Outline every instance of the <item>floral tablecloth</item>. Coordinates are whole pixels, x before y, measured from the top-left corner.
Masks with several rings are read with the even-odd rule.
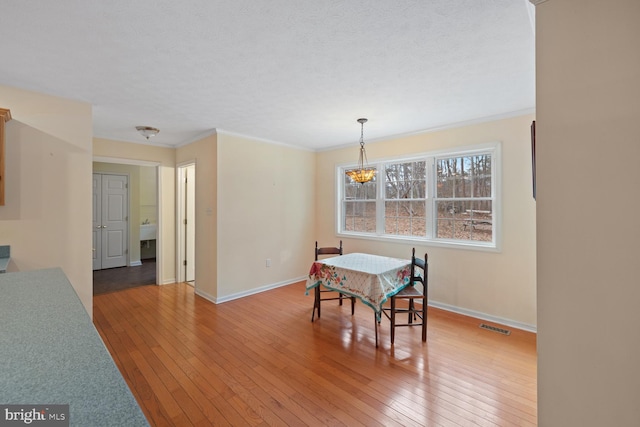
[[[389,298],[397,293],[409,284],[411,261],[362,253],[353,253],[345,255],[338,256],[313,262],[306,284],[307,291],[321,285],[329,289],[335,290],[358,298],[375,311],[379,316],[383,304]]]

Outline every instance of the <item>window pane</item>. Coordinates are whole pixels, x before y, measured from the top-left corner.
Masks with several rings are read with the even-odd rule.
[[[411,215],[411,206],[410,202],[406,201],[403,201],[398,203],[398,216],[401,217],[410,217]]]
[[[491,177],[492,173],[491,156],[489,155],[474,156],[475,175],[474,197],[491,197]]]
[[[400,202],[394,201],[385,201],[385,219],[384,232],[387,234],[397,234],[397,223],[398,209]]]
[[[424,217],[413,217],[412,220],[411,235],[414,236],[425,236],[426,234],[426,218]]]
[[[399,218],[398,221],[398,227],[397,234],[400,235],[411,235],[411,219],[409,218]]]
[[[352,181],[352,183],[345,184],[345,200],[375,200],[376,196],[376,185],[375,181],[371,181],[363,184],[356,183]]]
[[[385,165],[385,174],[385,208],[384,231],[387,234],[419,236],[426,236],[426,220],[425,216],[426,208],[426,161],[406,162]]]
[[[487,200],[485,201],[459,201],[455,202],[443,201],[437,201],[437,209],[438,215],[436,236],[440,238],[481,241],[492,241],[493,231],[493,226],[491,205],[491,201]]]
[[[385,216],[388,217],[393,217],[397,216],[398,202],[392,201],[386,201],[385,204]]]
[[[488,196],[478,194],[479,186],[486,186],[486,181],[478,182],[478,179],[486,178],[486,172],[488,167],[488,176],[491,177],[490,162],[490,155],[459,157],[437,160],[437,198],[490,197],[490,179],[489,182],[489,191]],[[486,193],[486,187],[483,191]]]
[[[397,234],[397,217],[393,216],[389,217],[388,215],[386,218],[385,216],[385,223],[384,232],[387,234]]]
[[[414,201],[410,202],[410,207],[412,214],[413,217],[422,217],[424,218],[426,216],[425,203],[424,201]]]
[[[412,182],[412,198],[417,199],[424,199],[426,196],[426,181],[424,180],[417,180]]]
[[[352,184],[348,184],[346,185],[345,186],[345,199],[348,200],[356,199],[357,197],[358,192],[357,191],[358,187],[356,185]]]
[[[371,202],[367,201],[368,202],[345,202],[345,216],[344,227],[345,231],[375,232],[376,228],[375,223],[376,218],[375,215],[375,201]]]
[[[387,182],[385,186],[385,198],[388,199],[397,199],[398,197],[398,189],[397,182]]]

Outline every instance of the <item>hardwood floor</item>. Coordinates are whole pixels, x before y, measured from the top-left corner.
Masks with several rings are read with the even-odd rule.
[[[350,303],[339,307],[335,301],[323,303],[321,318],[310,323],[313,295],[305,296],[304,285],[300,283],[217,305],[200,298],[185,284],[141,287],[94,296],[94,323],[149,421],[153,426],[265,426],[269,425],[400,426],[535,426],[537,422],[536,401],[536,335],[514,329],[509,337],[479,328],[479,320],[429,308],[427,343],[421,342],[420,328],[397,329],[394,349],[389,345],[389,323],[384,317],[380,329],[380,348],[375,348],[372,310],[357,302],[355,316],[350,316]]]

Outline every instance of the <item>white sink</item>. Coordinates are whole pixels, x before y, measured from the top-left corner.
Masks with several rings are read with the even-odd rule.
[[[142,241],[151,240],[155,240],[157,235],[157,224],[144,224],[140,225],[140,240]]]

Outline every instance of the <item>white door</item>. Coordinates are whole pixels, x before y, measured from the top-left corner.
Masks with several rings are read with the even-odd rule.
[[[94,249],[93,270],[127,266],[128,238],[128,179],[127,175],[93,174],[93,187],[94,191],[93,198],[93,235]]]
[[[192,282],[195,280],[195,182],[195,165],[191,165],[186,168],[186,199],[185,203],[186,209],[185,216],[186,220],[185,229],[186,243],[185,241],[186,263],[186,268],[185,281]]]

